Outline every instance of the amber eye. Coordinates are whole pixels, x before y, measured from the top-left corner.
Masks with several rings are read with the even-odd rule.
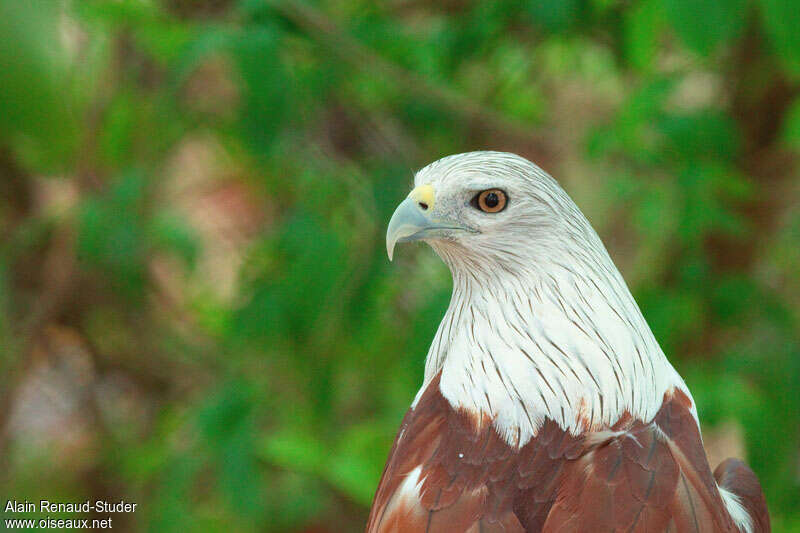
[[[481,192],[475,196],[472,202],[473,205],[483,211],[489,213],[494,213],[502,211],[505,207],[507,202],[506,194],[501,189],[490,189]]]

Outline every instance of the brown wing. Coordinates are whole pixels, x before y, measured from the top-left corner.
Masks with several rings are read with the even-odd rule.
[[[415,408],[407,413],[381,479],[367,526],[367,532],[616,531],[736,531],[710,472],[696,424],[690,412],[691,401],[679,391],[667,399],[653,422],[645,423],[626,416],[606,432],[572,436],[552,421],[546,421],[534,439],[519,449],[511,447],[496,433],[489,419],[478,420],[467,412],[454,410],[440,393],[438,376],[424,391]]]
[[[771,529],[767,506],[761,486],[757,478],[750,468],[741,461],[729,458],[724,461],[715,469],[714,476],[719,486],[735,495],[744,509],[752,519],[753,533],[769,532]]]
[[[737,531],[720,495],[708,465],[697,425],[690,411],[691,401],[678,390],[673,397],[667,399],[651,424],[633,422],[624,433],[589,451],[577,461],[572,462],[565,468],[563,482],[559,488],[557,501],[551,510],[544,526],[543,531],[659,531],[698,532]]]
[[[490,419],[477,420],[468,413],[454,410],[439,392],[439,375],[425,389],[414,410],[407,412],[377,490],[367,527],[368,532],[410,532],[427,531],[522,532],[526,530],[515,510],[523,493],[526,497],[525,518],[528,522],[542,524],[552,503],[560,465],[568,458],[578,458],[581,439],[569,436],[553,422],[546,423],[541,429],[534,444],[529,442],[521,451],[511,447],[493,430]],[[409,493],[409,479],[421,480],[416,490]]]

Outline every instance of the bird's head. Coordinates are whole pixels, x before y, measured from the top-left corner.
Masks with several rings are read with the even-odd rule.
[[[508,272],[518,272],[564,253],[583,255],[580,250],[570,250],[575,246],[583,247],[594,240],[594,233],[586,220],[568,196],[552,178],[528,160],[514,154],[499,152],[472,152],[445,157],[420,170],[415,177],[415,187],[393,214],[387,230],[387,251],[391,260],[396,243],[422,240],[430,244],[451,267],[457,270],[463,266],[488,271],[498,268]]]

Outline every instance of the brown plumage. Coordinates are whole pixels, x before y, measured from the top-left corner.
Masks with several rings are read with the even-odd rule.
[[[769,532],[769,520],[763,495],[755,475],[742,462],[730,459],[722,463],[712,477],[689,400],[680,390],[667,397],[654,420],[646,422],[623,415],[615,425],[573,436],[550,419],[543,424],[536,436],[518,450],[510,446],[498,435],[489,419],[477,420],[467,412],[454,410],[440,394],[438,375],[427,387],[417,403],[405,416],[378,488],[367,527],[368,532],[418,532],[691,531],[738,531],[726,510],[715,482],[737,496],[754,521],[752,532]],[[399,490],[409,474],[419,467],[420,484],[415,494]]]

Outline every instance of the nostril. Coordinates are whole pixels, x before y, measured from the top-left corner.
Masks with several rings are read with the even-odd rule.
[[[423,202],[419,202],[418,204],[421,209],[426,210],[429,208],[428,204]]]

